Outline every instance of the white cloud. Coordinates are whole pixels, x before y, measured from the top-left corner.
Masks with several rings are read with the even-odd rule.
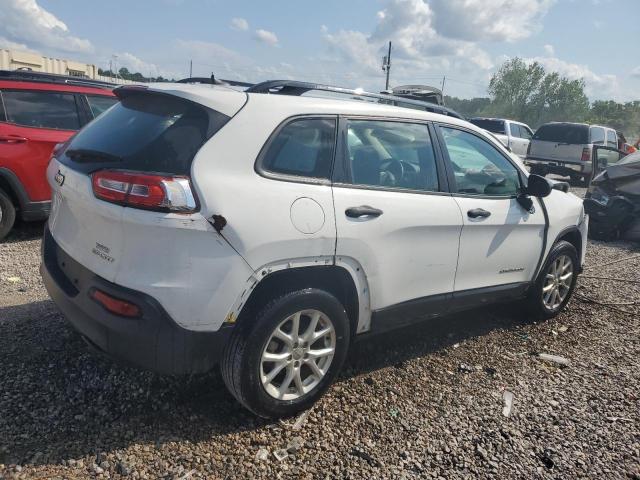
[[[67,25],[50,12],[39,6],[36,0],[4,0],[0,9],[0,35],[12,42],[17,42],[31,47],[52,49],[60,51],[85,53],[93,51],[93,47],[89,40],[77,37],[71,34]]]
[[[630,72],[632,77],[640,78],[640,66],[637,66]]]
[[[22,43],[12,42],[14,41],[9,40],[4,37],[0,36],[0,48],[16,50],[27,51],[32,51],[28,46]]]
[[[255,39],[261,42],[271,46],[278,46],[278,39],[277,35],[273,32],[262,29],[255,30],[254,37]]]
[[[555,50],[553,46],[554,45],[546,44],[544,47],[545,54],[552,57],[555,55]]]
[[[440,35],[445,37],[471,41],[482,40],[513,42],[528,37],[540,28],[540,21],[556,0],[431,0],[429,4],[433,12],[433,25]]]
[[[246,31],[249,29],[249,25],[246,19],[242,18],[233,18],[231,21],[230,26],[232,29],[240,31]]]

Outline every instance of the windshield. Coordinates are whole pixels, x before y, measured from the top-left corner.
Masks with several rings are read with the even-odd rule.
[[[505,126],[505,122],[501,120],[485,119],[471,119],[470,122],[479,127],[492,133],[497,134],[506,134]]]
[[[587,125],[569,124],[546,124],[548,125],[543,125],[538,129],[533,137],[533,140],[570,144],[589,144],[589,128]]]

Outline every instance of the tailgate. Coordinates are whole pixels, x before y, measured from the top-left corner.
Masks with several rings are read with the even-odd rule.
[[[528,156],[535,159],[552,160],[557,160],[562,162],[579,163],[582,155],[583,145],[571,144],[566,144],[555,142],[542,141],[538,140],[532,140],[530,150]]]
[[[61,248],[73,258],[100,276],[110,281],[114,281],[117,273],[123,247],[123,236],[121,223],[124,207],[97,200],[93,194],[90,176],[67,167],[54,158],[51,161],[47,170],[47,178],[52,189],[52,208],[49,220],[49,226],[52,235]]]

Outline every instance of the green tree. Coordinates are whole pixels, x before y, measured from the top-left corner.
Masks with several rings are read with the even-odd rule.
[[[492,77],[489,84],[488,91],[491,97],[491,103],[486,112],[496,116],[505,117],[525,122],[534,127],[549,121],[584,121],[589,115],[589,102],[584,90],[584,80],[570,80],[555,72],[547,73],[542,65],[536,62],[529,64],[518,58],[514,58],[504,63]]]

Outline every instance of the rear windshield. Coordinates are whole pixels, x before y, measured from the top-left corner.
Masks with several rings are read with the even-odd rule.
[[[228,121],[229,117],[206,107],[174,96],[144,92],[129,93],[118,103],[99,116],[76,135],[66,149],[64,158],[59,160],[77,170],[89,172],[102,168],[115,168],[139,171],[187,175],[194,157],[202,145]]]
[[[505,126],[505,122],[501,120],[481,119],[471,119],[470,122],[478,127],[488,131],[495,134],[506,134]]]
[[[546,125],[542,125],[536,132],[533,138],[535,140],[571,144],[589,144],[589,127],[586,125],[560,124],[548,124]]]

